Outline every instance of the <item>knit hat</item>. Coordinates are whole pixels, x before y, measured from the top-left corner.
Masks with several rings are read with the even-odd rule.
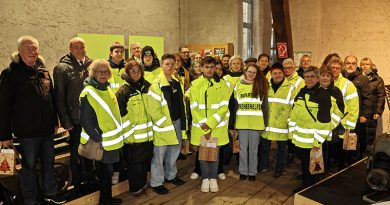
[[[280,69],[282,72],[284,70],[283,65],[279,63],[275,63],[271,66],[270,71],[271,73],[272,71],[272,70],[276,69]]]
[[[150,46],[147,46],[143,47],[143,48],[141,52],[141,59],[143,59],[143,58],[146,54],[150,54],[154,59],[155,54],[154,49]]]

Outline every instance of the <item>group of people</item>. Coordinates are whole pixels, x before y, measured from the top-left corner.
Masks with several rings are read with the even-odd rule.
[[[130,194],[138,194],[148,187],[147,172],[151,172],[150,186],[157,194],[168,194],[169,190],[163,184],[169,183],[179,186],[186,182],[177,176],[176,161],[179,157],[184,140],[188,140],[197,152],[202,140],[213,140],[218,160],[205,161],[196,151],[195,166],[191,179],[202,178],[201,192],[219,192],[218,181],[226,178],[223,167],[227,149],[238,133],[239,147],[239,180],[256,181],[256,174],[269,171],[271,141],[277,141],[277,159],[273,176],[277,178],[285,174],[285,166],[297,156],[301,159],[302,185],[295,192],[315,183],[317,175],[312,175],[309,170],[310,150],[323,149],[326,170],[334,172],[363,157],[375,139],[377,123],[384,110],[385,91],[383,81],[369,58],[363,58],[357,67],[358,59],[354,56],[347,56],[344,61],[336,53],[328,55],[320,68],[311,65],[310,56],[302,55],[300,67],[296,72],[294,60],[289,58],[270,66],[270,56],[261,53],[257,58],[244,60],[237,56],[225,55],[221,58],[199,54],[192,56],[188,47],[182,46],[177,54],[163,54],[160,60],[152,47],[131,43],[131,57],[125,61],[124,56],[125,47],[116,41],[110,47],[108,60],[102,59],[91,60],[86,54],[84,40],[76,36],[69,41],[69,53],[62,57],[53,70],[53,82],[41,56],[37,39],[30,36],[23,36],[18,39],[18,52],[13,54],[11,65],[0,74],[0,140],[3,147],[11,147],[15,136],[20,142],[22,161],[21,187],[25,204],[38,204],[36,169],[37,159],[41,161],[44,184],[43,195],[45,201],[56,204],[65,203],[63,197],[58,194],[54,174],[54,147],[53,136],[59,126],[69,131],[70,163],[74,193],[80,194],[82,181],[98,178],[100,193],[99,204],[121,204],[121,199],[112,196],[111,185],[116,183],[124,160]],[[103,159],[95,162],[79,156],[77,150],[80,143],[85,144],[90,140],[100,143],[103,148]],[[343,151],[342,140],[346,131],[357,132],[359,145],[357,151]],[[91,172],[95,166],[98,173]]]

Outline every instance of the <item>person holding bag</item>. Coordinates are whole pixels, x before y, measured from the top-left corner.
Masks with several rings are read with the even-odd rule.
[[[126,159],[127,169],[127,176],[129,184],[129,189],[131,194],[137,194],[142,192],[147,186],[147,172],[150,165],[150,161],[153,155],[153,133],[151,120],[147,114],[146,101],[148,91],[151,84],[144,79],[144,72],[141,67],[141,65],[134,60],[130,60],[125,67],[125,71],[121,76],[125,83],[121,86],[116,94],[123,123],[124,149],[124,158]]]
[[[240,78],[234,89],[234,96],[238,106],[235,117],[235,127],[238,131],[240,148],[239,157],[239,164],[240,180],[248,179],[253,182],[256,178],[258,158],[258,148],[260,131],[265,129],[268,113],[268,105],[267,101],[268,87],[268,82],[263,73],[260,69],[259,66],[253,63],[248,65],[244,70],[244,74]]]
[[[103,158],[98,162],[99,172],[98,170],[100,194],[99,204],[104,205],[120,204],[123,201],[119,198],[112,198],[111,179],[113,172],[113,164],[119,161],[119,149],[123,146],[122,127],[122,123],[117,100],[109,85],[108,80],[112,74],[108,61],[101,59],[93,61],[89,68],[89,77],[85,81],[85,87],[80,95],[80,116],[82,128],[80,143],[85,145],[90,139],[96,142],[100,142],[103,149]]]
[[[209,55],[202,60],[202,76],[192,82],[192,86],[187,90],[186,95],[190,102],[192,118],[191,139],[191,145],[200,146],[201,138],[204,137],[208,140],[212,138],[217,138],[217,150],[220,146],[225,145],[229,142],[228,135],[228,124],[229,118],[228,103],[230,95],[228,87],[225,80],[219,78],[215,73],[215,66],[216,62],[214,58]],[[201,188],[201,192],[217,192],[218,190],[217,178],[218,168],[218,156],[215,161],[205,161],[200,159],[200,167],[203,180]]]

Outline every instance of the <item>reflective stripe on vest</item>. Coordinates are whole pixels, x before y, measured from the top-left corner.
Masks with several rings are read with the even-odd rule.
[[[285,134],[286,134],[290,131],[287,129],[283,129],[271,127],[266,127],[266,131],[271,132]]]
[[[261,110],[259,111],[246,111],[238,110],[236,114],[236,115],[249,116],[263,116],[263,112]]]
[[[86,88],[82,91],[84,92],[88,92],[96,101],[100,103],[100,104],[103,108],[109,115],[113,120],[117,127],[118,128],[116,129],[121,128],[121,127],[119,123],[113,115],[109,107],[104,100],[101,99],[93,90],[89,88]]]
[[[302,78],[298,78],[298,79],[294,86],[295,86],[297,89],[300,83],[303,79]]]

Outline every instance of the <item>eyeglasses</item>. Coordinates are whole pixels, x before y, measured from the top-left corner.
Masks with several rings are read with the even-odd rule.
[[[140,74],[141,72],[141,70],[130,70],[130,74]]]
[[[257,73],[258,72],[246,71],[247,74],[256,75]]]
[[[318,77],[315,75],[304,75],[304,79],[314,79]]]
[[[111,73],[107,70],[105,71],[96,71],[96,74],[101,76],[105,75],[109,75]]]
[[[346,65],[356,65],[356,62],[345,62]]]

